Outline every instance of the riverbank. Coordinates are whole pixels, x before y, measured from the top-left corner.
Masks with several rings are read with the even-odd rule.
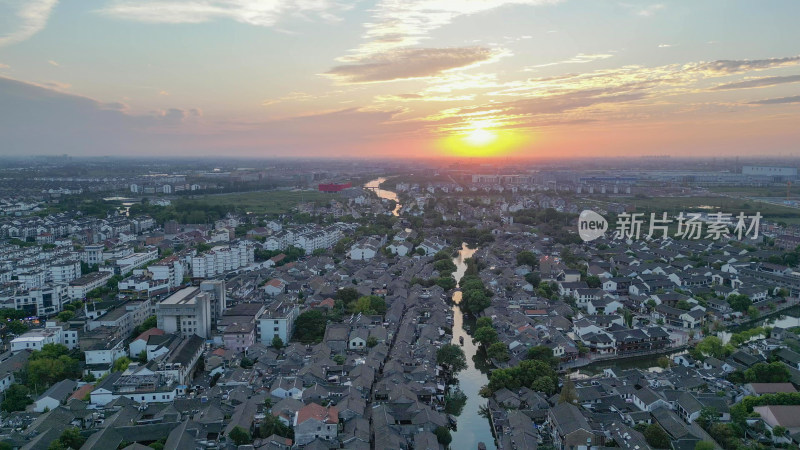
[[[459,389],[467,396],[465,405],[457,419],[457,428],[452,434],[453,440],[450,448],[459,449],[474,449],[479,442],[483,442],[488,450],[493,450],[497,448],[489,420],[479,413],[482,406],[487,402],[479,394],[481,388],[488,383],[487,368],[478,363],[481,361],[478,345],[474,343],[470,334],[466,331],[464,315],[459,305],[461,298],[461,292],[457,290],[452,295],[453,304],[452,308],[453,320],[452,343],[461,346],[465,354],[468,367],[457,375]],[[453,275],[458,282],[462,279],[467,268],[466,259],[470,258],[477,250],[463,244],[453,262],[456,266],[456,270]]]
[[[657,361],[660,357],[670,355],[677,354],[685,351],[692,345],[686,344],[684,345],[655,350],[623,355],[603,355],[592,358],[580,358],[569,363],[562,364],[559,369],[559,373],[564,374],[576,369],[595,369],[599,366],[618,366],[621,368],[639,368],[646,369],[652,367],[657,366]],[[634,361],[637,364],[629,364]]]
[[[726,331],[733,333],[739,332],[765,325],[770,319],[782,316],[792,316],[796,317],[800,316],[800,299],[790,299],[791,303],[783,307],[767,313],[755,319],[750,319],[727,327]]]

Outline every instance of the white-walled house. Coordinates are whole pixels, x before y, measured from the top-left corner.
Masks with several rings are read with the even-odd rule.
[[[52,410],[59,406],[70,397],[77,387],[77,383],[73,380],[65,379],[54,384],[35,400],[32,411],[41,413],[45,411]]]
[[[129,356],[133,359],[137,358],[142,351],[146,352],[148,340],[151,335],[163,335],[166,333],[162,330],[157,328],[152,328],[145,331],[135,338],[129,345]]]
[[[178,394],[177,386],[164,376],[149,370],[144,367],[138,367],[135,372],[129,369],[123,373],[113,372],[90,393],[91,404],[100,406],[105,405],[120,397],[126,397],[138,403],[172,403]]]

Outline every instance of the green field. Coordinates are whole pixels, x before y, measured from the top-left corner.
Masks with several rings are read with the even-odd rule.
[[[764,218],[787,223],[800,223],[800,209],[765,203],[750,199],[745,199],[725,197],[654,197],[650,198],[635,198],[628,200],[629,204],[636,207],[637,212],[666,212],[672,217],[682,211],[693,212],[717,212],[729,213],[735,216],[742,212],[748,215],[753,215],[759,211]]]
[[[264,191],[209,195],[193,197],[192,199],[204,202],[213,205],[226,205],[257,214],[275,214],[286,213],[299,204],[306,202],[324,203],[338,197],[334,194],[327,194],[316,191]]]

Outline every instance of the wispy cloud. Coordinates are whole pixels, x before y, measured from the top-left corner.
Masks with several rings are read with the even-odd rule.
[[[45,28],[48,19],[52,11],[57,4],[59,0],[13,0],[8,3],[7,9],[11,9],[7,16],[15,18],[9,21],[13,23],[11,31],[0,36],[0,47],[15,44],[26,40]]]
[[[800,82],[800,75],[791,75],[789,76],[778,76],[749,79],[742,81],[723,84],[717,86],[711,89],[713,90],[722,90],[743,89],[765,87],[783,84]]]
[[[389,50],[417,45],[428,37],[429,33],[452,22],[459,17],[485,12],[508,5],[541,5],[558,3],[563,0],[476,0],[472,1],[450,0],[380,0],[374,9],[372,20],[365,24],[366,32],[364,36],[366,42],[351,52],[350,56],[340,59],[344,62],[356,61],[368,56],[382,53]]]
[[[800,96],[792,96],[788,97],[772,98],[750,102],[750,104],[763,105],[781,104],[785,104],[800,103]]]
[[[49,64],[56,67],[59,67],[60,65],[59,63],[53,60],[49,60],[48,63]]]
[[[658,48],[669,48],[674,46],[671,44],[660,44],[659,43]]]
[[[659,11],[663,10],[666,6],[662,4],[653,4],[642,8],[639,8],[636,12],[637,15],[644,17],[650,17],[655,15]]]
[[[122,19],[152,23],[202,23],[220,19],[226,19],[257,26],[273,26],[282,18],[286,16],[306,17],[310,15],[315,15],[325,20],[333,21],[338,19],[337,13],[349,8],[348,5],[331,0],[273,0],[269,1],[253,0],[169,0],[165,1],[155,0],[117,0],[110,5],[100,9],[100,13]]]
[[[354,64],[341,65],[333,68],[324,74],[341,82],[348,83],[365,83],[390,81],[403,79],[424,78],[438,75],[449,70],[468,67],[494,60],[504,55],[503,51],[495,51],[482,47],[462,47],[460,48],[418,48],[398,49],[389,51],[363,59]]]
[[[733,74],[774,68],[779,67],[792,66],[800,64],[800,56],[790,56],[792,57],[773,58],[754,60],[721,60],[696,64],[694,69],[698,71],[704,71],[719,74]]]
[[[689,112],[717,110],[726,104],[730,105],[730,100],[716,102],[705,99],[694,104],[686,96],[709,91],[704,85],[709,80],[760,71],[800,63],[797,57],[787,57],[755,60],[729,60],[645,67],[634,65],[588,72],[530,79],[523,82],[509,82],[497,83],[495,79],[479,80],[478,85],[469,82],[463,91],[451,87],[447,92],[449,96],[455,97],[465,91],[477,96],[470,107],[448,107],[437,113],[426,115],[422,120],[441,132],[453,132],[469,126],[470,122],[478,119],[491,121],[497,127],[535,127],[554,124],[581,123],[597,121],[629,120],[639,114],[643,117]],[[800,81],[800,75],[794,76],[758,78],[731,83],[711,90],[731,89],[762,86]],[[770,104],[797,103],[798,96],[756,101],[751,104]],[[492,91],[481,89],[489,86],[500,87]],[[423,95],[428,95],[432,92],[430,87]]]
[[[41,84],[41,86],[43,86],[53,90],[60,91],[68,89],[71,87],[71,84],[62,82],[54,81],[49,81],[51,82],[46,82]]]
[[[582,64],[611,58],[615,55],[609,53],[597,54],[589,54],[579,53],[573,57],[565,60],[537,65],[529,66],[524,69],[526,71],[534,70],[540,68],[565,64]]]

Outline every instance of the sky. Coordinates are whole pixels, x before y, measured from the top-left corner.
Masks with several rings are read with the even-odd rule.
[[[800,156],[800,26],[800,2],[793,0],[614,1],[590,0],[105,0],[69,2],[54,0],[0,0],[0,155],[159,156],[470,158],[557,158],[669,156]]]

